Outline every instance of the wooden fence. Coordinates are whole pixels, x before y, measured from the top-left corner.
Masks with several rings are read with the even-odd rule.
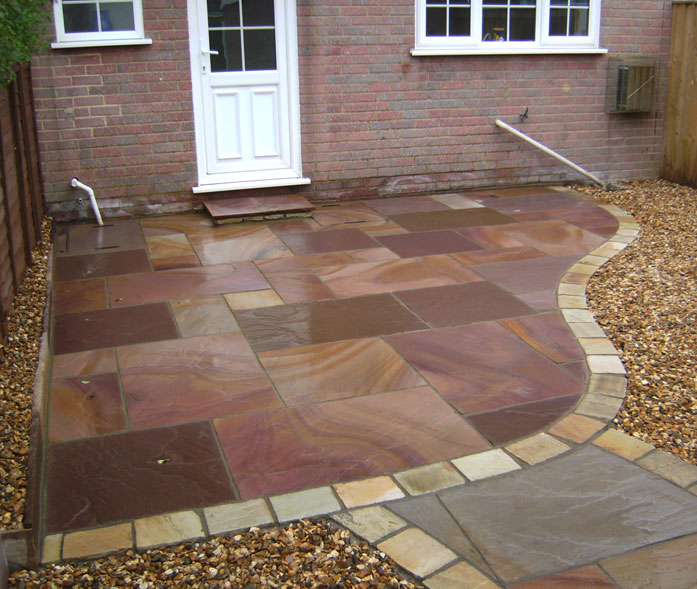
[[[697,187],[697,0],[673,0],[673,21],[668,92],[666,99],[665,145],[662,176],[668,180]]]
[[[27,268],[31,263],[31,251],[40,238],[41,226],[44,216],[44,206],[32,95],[31,74],[29,64],[16,67],[16,80],[9,85],[0,87],[0,306],[0,337],[4,342],[6,335],[6,318],[12,307],[13,298],[18,290]]]

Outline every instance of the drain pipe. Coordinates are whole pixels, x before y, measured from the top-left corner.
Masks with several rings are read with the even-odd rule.
[[[500,120],[495,121],[496,126],[509,132],[539,149],[587,177],[600,186],[604,190],[609,190],[606,184],[594,175],[542,144]]]
[[[101,227],[103,225],[103,221],[100,212],[93,189],[79,181],[77,177],[73,177],[70,183],[72,187],[80,189],[84,191],[88,194],[92,208],[98,223]],[[80,202],[83,199],[79,199]]]

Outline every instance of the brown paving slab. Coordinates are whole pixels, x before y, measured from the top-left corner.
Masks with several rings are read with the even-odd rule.
[[[426,385],[425,381],[381,339],[371,338],[310,346],[260,353],[259,359],[287,406],[291,406],[371,394]]]
[[[159,301],[264,289],[270,286],[252,262],[241,262],[233,264],[227,264],[171,270],[141,274],[133,274],[111,277],[107,280],[111,307],[127,306]]]
[[[446,210],[450,208],[446,205],[438,202],[426,196],[407,196],[403,197],[398,197],[375,199],[364,201],[364,204],[384,215],[391,215],[403,213],[413,213]]]
[[[513,218],[488,208],[477,208],[473,209],[466,209],[438,211],[423,213],[410,213],[391,215],[391,219],[409,231],[424,231],[484,225],[497,225],[515,222]]]
[[[152,263],[153,269],[157,271],[200,266],[200,262],[198,258],[195,254],[184,256],[176,256],[152,259]]]
[[[374,210],[361,203],[348,203],[339,207],[320,207],[315,210],[313,214],[313,220],[322,226],[349,225],[354,225],[358,228],[371,227],[380,227],[389,224],[389,221],[383,216]]]
[[[515,296],[487,281],[478,281],[469,283],[405,291],[394,294],[397,298],[403,302],[432,327],[442,327],[472,323],[520,315],[526,315],[534,311]]]
[[[94,279],[70,281],[57,283],[55,287],[54,306],[53,310],[56,315],[67,313],[90,311],[98,310],[107,308],[106,287],[103,277]]]
[[[268,412],[234,416],[216,421],[216,428],[233,477],[243,498],[282,493],[396,471],[486,449],[489,445],[428,387],[416,388]]]
[[[508,406],[581,393],[583,386],[563,370],[508,332],[495,322],[482,323],[386,337],[386,341],[396,349],[440,393],[461,413],[471,413],[498,409]]]
[[[54,336],[53,340],[54,354],[63,354],[131,344],[177,338],[179,335],[169,309],[165,302],[130,307],[61,315],[54,318]]]
[[[144,249],[118,250],[55,258],[55,281],[58,282],[100,277],[137,272],[149,272],[151,268],[147,253]]]
[[[214,295],[206,297],[200,297],[171,301],[170,305],[181,336],[186,338],[196,336],[233,332],[238,332],[239,328],[229,307],[222,295]]]
[[[631,553],[602,561],[601,566],[623,587],[639,587],[669,589],[682,589],[695,587],[697,583],[697,536],[692,535],[687,537],[669,541],[641,549]]]
[[[203,205],[212,217],[216,220],[264,214],[272,214],[287,213],[311,211],[315,207],[301,195],[280,195],[276,196],[251,198],[245,197],[239,197],[224,199],[205,199]]]
[[[152,260],[165,258],[182,257],[196,255],[186,235],[182,233],[174,233],[176,234],[150,236],[145,238],[149,255]]]
[[[140,223],[145,236],[151,236],[177,234],[185,234],[189,235],[200,232],[206,232],[214,229],[214,223],[208,216],[198,213],[188,213],[186,214],[180,214],[155,217],[148,216],[140,219]]]
[[[271,285],[281,297],[285,303],[296,303],[335,298],[334,294],[315,274],[310,271],[306,271],[296,270],[296,271],[281,273],[275,273],[268,276],[268,280]]]
[[[123,386],[132,428],[139,429],[192,421],[251,411],[264,411],[282,406],[271,384],[242,335],[238,332],[137,345],[119,348],[117,352]]]
[[[388,294],[382,294],[349,299],[324,301],[263,308],[234,312],[239,324],[255,352],[261,352],[350,339],[357,339],[427,329],[426,325],[392,296]]]
[[[286,245],[297,255],[320,253],[377,247],[377,242],[364,233],[357,229],[334,229],[330,230],[305,233],[288,233],[281,236]]]
[[[618,227],[618,221],[613,215],[604,209],[591,205],[586,206],[554,211],[554,216],[575,225],[587,230],[604,236],[611,231],[610,236],[616,232]]]
[[[346,253],[351,257],[351,259],[357,262],[365,262],[382,261],[398,259],[399,256],[387,248],[382,247],[380,248],[371,248],[347,251]]]
[[[49,414],[49,442],[65,441],[121,431],[126,428],[126,418],[118,376],[114,373],[75,377],[68,379],[54,379],[51,384]]]
[[[46,524],[48,532],[78,529],[102,525],[112,522],[216,504],[236,499],[213,433],[211,423],[203,422],[172,427],[124,433],[51,445],[47,456]]]
[[[97,374],[117,371],[115,352],[112,348],[102,350],[93,350],[68,354],[55,355],[53,359],[52,372],[52,378],[67,378],[87,374]]]
[[[492,568],[504,581],[511,582],[579,567],[596,560],[697,531],[697,498],[635,465],[598,449],[587,446],[558,459],[478,484],[467,485],[438,493],[446,507],[480,550]]]
[[[575,395],[559,397],[515,406],[506,407],[501,410],[476,414],[468,416],[468,421],[485,437],[495,445],[502,445],[535,433],[541,431],[567,413],[571,411],[580,398],[580,393]]]
[[[519,260],[525,259],[545,257],[544,253],[525,246],[507,248],[483,250],[477,251],[458,253],[451,253],[451,256],[459,262],[468,266]]]
[[[526,245],[501,230],[504,226],[477,226],[456,228],[455,231],[469,239],[484,248],[489,249],[511,249],[525,246]]]
[[[270,230],[262,225],[246,225],[220,227],[206,233],[195,234],[190,237],[193,247],[204,265],[222,264],[272,258],[286,257],[290,255],[289,250],[279,238]]]
[[[580,444],[586,441],[598,432],[605,427],[605,423],[575,413],[567,416],[548,430],[548,433]]]
[[[477,549],[443,505],[435,494],[418,497],[414,497],[399,501],[391,502],[388,506],[389,510],[415,525],[452,550],[477,566],[488,574],[493,576],[493,573]]]
[[[586,359],[583,351],[564,320],[558,312],[553,312],[501,320],[500,323],[527,343],[555,362],[562,363]]]
[[[523,301],[538,312],[558,310],[556,289],[550,288],[546,290],[522,293],[517,296]]]
[[[588,206],[584,202],[571,194],[543,192],[515,195],[509,194],[507,198],[494,198],[474,199],[480,203],[504,213],[511,214],[534,212],[540,211],[542,212],[560,210],[565,210],[571,208]]]
[[[461,252],[481,249],[481,247],[454,231],[450,230],[432,231],[377,237],[378,241],[403,258],[455,252]]]
[[[446,194],[442,194],[430,195],[430,198],[448,206],[449,208],[456,209],[480,208],[482,205],[471,199],[456,193],[448,193]]]
[[[587,364],[585,360],[579,360],[581,361],[569,362],[562,364],[562,367],[575,378],[580,382],[584,383],[588,382],[588,371]]]
[[[592,565],[560,573],[553,574],[527,581],[512,584],[508,586],[511,589],[570,589],[577,588],[581,589],[590,588],[604,588],[609,589],[618,587],[598,566]]]
[[[583,254],[593,250],[605,242],[605,238],[565,222],[557,220],[522,223],[501,229],[516,239],[551,256],[559,256],[573,254]]]
[[[579,255],[558,256],[491,264],[484,264],[473,267],[474,270],[485,278],[516,294],[552,289],[556,289],[557,285],[568,269],[579,259]]]
[[[348,297],[454,284],[481,280],[480,276],[471,270],[464,267],[445,255],[430,256],[378,262],[370,262],[318,268],[315,273],[339,296]]]
[[[307,270],[319,267],[351,263],[354,261],[347,252],[330,252],[328,253],[312,254],[272,259],[260,260],[255,261],[255,265],[266,275],[274,273],[283,273],[293,271]]]
[[[55,253],[59,257],[83,253],[94,253],[100,251],[119,249],[128,250],[145,248],[145,241],[139,224],[136,219],[119,219],[105,221],[103,226],[92,223],[61,225],[57,228],[58,246]]]
[[[318,230],[322,230],[325,228],[312,218],[302,218],[300,219],[287,219],[275,221],[269,221],[265,222],[265,226],[272,230],[276,235],[281,236],[287,233],[303,233]]]

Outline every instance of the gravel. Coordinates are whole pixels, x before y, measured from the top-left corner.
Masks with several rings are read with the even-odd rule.
[[[625,183],[618,192],[603,192],[597,189],[575,187],[580,191],[616,205],[632,214],[641,225],[640,237],[591,277],[587,290],[589,308],[618,350],[628,372],[628,393],[622,408],[613,421],[617,428],[697,466],[697,190],[663,181]]]
[[[641,237],[593,275],[587,289],[589,307],[618,350],[629,374],[627,399],[614,421],[617,428],[697,465],[697,269],[697,190],[661,181],[624,183],[618,192],[604,192],[587,186],[574,188],[630,212],[642,225]],[[304,520],[281,528],[252,529],[243,534],[141,552],[125,551],[101,559],[48,566],[37,571],[16,571],[9,580],[12,586],[47,587],[153,587],[189,585],[193,587],[421,587],[385,555],[325,521]],[[36,265],[17,299],[18,316],[11,318],[11,338],[3,358],[0,407],[1,452],[0,463],[3,529],[21,527],[24,499],[29,426],[31,417],[31,390],[41,332],[46,245],[36,253]]]

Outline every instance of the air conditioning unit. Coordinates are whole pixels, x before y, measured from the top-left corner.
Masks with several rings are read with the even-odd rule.
[[[617,57],[609,59],[606,101],[606,113],[638,113],[649,112],[653,109],[657,70],[657,59],[649,57],[641,57],[621,58]]]

